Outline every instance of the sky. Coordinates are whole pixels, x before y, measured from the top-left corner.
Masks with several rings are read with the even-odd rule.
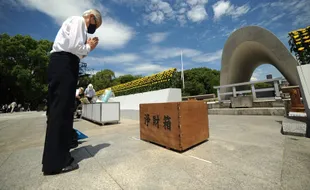
[[[300,28],[304,28],[310,24],[310,0],[175,0],[65,0],[0,0],[0,33],[29,35],[36,39],[46,39],[53,41],[63,21],[70,16],[81,16],[87,9],[94,8],[100,10],[103,18],[103,23],[93,36],[97,36],[99,40],[98,47],[82,60],[95,72],[105,69],[112,69],[117,76],[128,74],[136,74],[147,75],[159,72],[173,67],[180,70],[180,54],[182,49],[183,55],[184,69],[203,67],[220,70],[222,50],[227,39],[235,30],[245,26],[254,25],[263,27],[274,33],[288,48],[288,32]],[[272,74],[274,78],[282,76],[277,69],[267,63],[257,68],[253,74],[251,80],[264,80],[267,74]]]

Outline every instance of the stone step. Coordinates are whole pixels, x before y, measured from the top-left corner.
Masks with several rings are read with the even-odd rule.
[[[275,108],[269,107],[263,107],[259,108],[217,108],[209,109],[208,112],[211,115],[269,115],[280,116],[284,116],[285,114],[285,108],[283,107],[273,107]]]

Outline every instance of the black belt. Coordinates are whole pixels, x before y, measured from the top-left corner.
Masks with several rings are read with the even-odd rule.
[[[76,59],[80,60],[80,58],[76,55],[70,52],[61,51],[59,52],[54,52],[51,54],[60,55],[67,55],[71,56]]]

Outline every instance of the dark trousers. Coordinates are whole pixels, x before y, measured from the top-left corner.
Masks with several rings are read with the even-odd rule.
[[[92,97],[87,97],[88,100],[91,104],[92,98]]]
[[[78,107],[81,103],[80,99],[76,98],[75,99],[75,110],[76,112]]]
[[[68,164],[71,158],[70,147],[73,137],[73,120],[75,97],[75,90],[77,85],[79,66],[79,58],[71,53],[63,52],[56,53],[51,53],[50,62],[48,68],[48,119],[42,164],[43,162],[43,172],[58,172]]]

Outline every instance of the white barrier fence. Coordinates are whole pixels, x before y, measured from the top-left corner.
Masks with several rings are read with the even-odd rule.
[[[92,121],[98,123],[102,124],[109,123],[118,123],[120,120],[120,103],[118,102],[110,102],[106,103],[101,103],[83,104],[82,107],[82,118],[84,118]]]

